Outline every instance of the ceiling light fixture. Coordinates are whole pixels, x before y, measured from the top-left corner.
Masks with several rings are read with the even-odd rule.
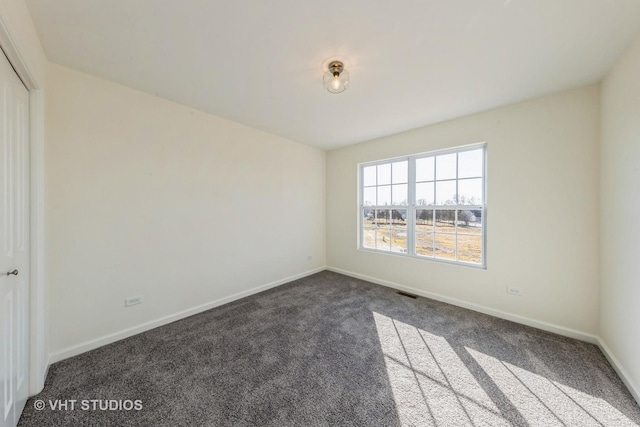
[[[344,68],[344,64],[340,61],[335,60],[329,62],[329,63],[323,77],[324,88],[332,93],[340,93],[347,89],[350,83],[348,71]]]

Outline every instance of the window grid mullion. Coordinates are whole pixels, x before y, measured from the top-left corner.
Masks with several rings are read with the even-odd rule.
[[[459,189],[458,170],[459,165],[458,158],[458,153],[456,153],[456,169],[455,180],[456,186],[455,201],[457,205],[459,202]]]
[[[438,198],[437,189],[437,157],[433,155],[434,167],[433,186],[433,190],[434,198],[433,200],[434,206],[437,205]],[[434,249],[435,247],[435,242],[434,244]],[[435,222],[435,218],[434,216],[434,220]],[[435,223],[434,221],[434,225],[435,227]]]
[[[458,214],[459,210],[457,208],[454,212],[454,232],[455,236],[454,241],[454,260],[458,262]]]
[[[416,249],[415,245],[416,239],[415,233],[416,227],[415,222],[416,224],[416,193],[415,195],[416,184],[415,180],[416,174],[416,157],[410,157],[408,163],[408,203],[409,205],[407,211],[407,252],[411,255],[416,255]]]
[[[359,231],[359,247],[364,247],[364,187],[365,189],[364,182],[364,168],[360,166],[359,171],[359,182],[361,183],[360,187],[362,188],[359,195],[359,214],[358,212],[360,224]],[[376,201],[377,204],[377,198]]]

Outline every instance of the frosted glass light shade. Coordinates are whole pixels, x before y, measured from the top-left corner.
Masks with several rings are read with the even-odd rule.
[[[344,68],[342,62],[334,61],[329,64],[328,69],[324,74],[323,79],[324,88],[331,93],[338,93],[342,92],[348,88],[350,82],[349,77],[349,73]]]

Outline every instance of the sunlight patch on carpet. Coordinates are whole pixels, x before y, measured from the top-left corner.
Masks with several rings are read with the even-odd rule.
[[[500,415],[500,411],[444,338],[429,333],[381,314],[373,312],[375,322],[399,418],[403,425],[441,426],[446,425],[507,426],[512,425]]]
[[[473,349],[466,347],[466,349],[516,407],[529,423],[533,425],[558,426],[570,425],[583,426],[638,426],[606,401],[547,378]]]

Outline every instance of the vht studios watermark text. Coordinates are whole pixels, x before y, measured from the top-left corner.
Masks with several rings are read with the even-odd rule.
[[[142,401],[138,400],[88,399],[81,400],[73,399],[57,399],[48,401],[40,400],[34,400],[34,407],[37,411],[48,409],[55,411],[72,411],[76,410],[91,411],[138,411],[143,408]]]

